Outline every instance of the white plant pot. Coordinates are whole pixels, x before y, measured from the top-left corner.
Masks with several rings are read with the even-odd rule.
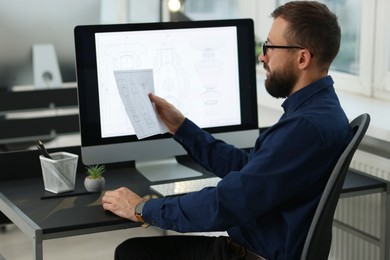
[[[87,176],[84,181],[84,185],[87,191],[90,192],[99,192],[103,190],[105,186],[105,181],[104,177],[98,178],[100,179],[93,179],[88,177],[90,176]]]

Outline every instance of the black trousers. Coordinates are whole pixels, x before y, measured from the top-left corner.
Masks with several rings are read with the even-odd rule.
[[[148,237],[134,238],[126,240],[117,247],[115,253],[115,260],[181,260],[185,259],[192,260],[232,260],[245,259],[245,251],[241,252],[236,250],[231,250],[229,243],[229,238],[225,237],[189,236],[185,235],[181,236],[170,236]]]

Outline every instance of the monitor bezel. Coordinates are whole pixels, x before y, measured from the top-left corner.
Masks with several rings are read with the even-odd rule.
[[[111,147],[116,144],[123,144],[131,142],[146,142],[154,140],[171,138],[170,134],[157,135],[140,140],[134,135],[102,138],[101,133],[97,70],[96,56],[95,33],[108,32],[156,30],[217,27],[235,26],[237,30],[238,60],[240,92],[241,114],[241,124],[239,125],[208,128],[203,128],[210,133],[225,133],[257,129],[258,125],[256,83],[256,66],[254,30],[253,21],[250,19],[231,19],[229,20],[191,21],[179,22],[131,24],[86,25],[76,26],[74,31],[75,39],[76,63],[76,70],[78,90],[81,143],[82,148],[91,148],[95,146],[104,146]],[[128,157],[129,162],[135,158]]]

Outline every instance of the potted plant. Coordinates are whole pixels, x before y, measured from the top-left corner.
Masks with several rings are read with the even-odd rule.
[[[84,185],[87,191],[90,192],[99,192],[103,190],[105,185],[105,180],[103,176],[102,176],[105,171],[105,166],[103,165],[92,165],[87,167],[86,166],[88,176],[86,177],[84,181]]]

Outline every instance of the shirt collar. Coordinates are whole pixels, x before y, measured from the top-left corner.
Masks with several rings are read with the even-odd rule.
[[[332,88],[328,90],[333,90],[333,84],[334,82],[331,76],[327,76],[325,77],[320,79],[310,84],[294,93],[290,96],[283,102],[281,106],[283,107],[284,111],[287,115],[293,112],[303,103],[316,94],[328,88]]]

